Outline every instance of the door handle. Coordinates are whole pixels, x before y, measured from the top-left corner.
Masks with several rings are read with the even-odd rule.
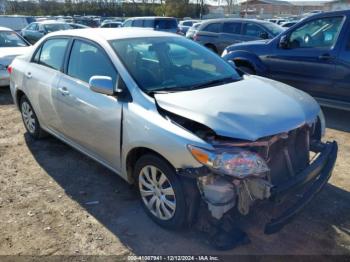
[[[67,88],[65,87],[62,87],[58,88],[58,89],[62,95],[62,96],[66,96],[70,94]]]
[[[26,76],[28,79],[32,78],[32,76],[31,72],[28,72],[27,71]]]
[[[331,54],[322,54],[324,55],[320,55],[318,58],[321,60],[328,61],[328,60],[332,60],[336,57],[329,55]]]

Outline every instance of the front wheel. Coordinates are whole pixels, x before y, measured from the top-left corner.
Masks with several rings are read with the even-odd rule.
[[[184,224],[187,213],[184,191],[181,182],[174,169],[171,165],[161,158],[151,153],[140,158],[137,162],[135,167],[134,174],[137,179],[137,183],[143,206],[146,212],[151,218],[154,221],[162,227],[170,229],[181,228]]]

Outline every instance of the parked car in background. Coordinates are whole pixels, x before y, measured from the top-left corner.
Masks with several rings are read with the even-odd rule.
[[[75,24],[76,23],[88,26],[89,27],[96,28],[100,27],[101,21],[102,20],[98,17],[92,16],[73,16],[73,20]]]
[[[179,29],[182,34],[186,35],[187,31],[196,23],[201,22],[198,20],[182,20],[184,21],[180,21],[178,27],[179,25]]]
[[[68,23],[71,28],[74,29],[79,29],[90,28],[88,26],[80,24],[74,23]]]
[[[193,40],[205,46],[220,55],[227,46],[237,43],[256,40],[259,39],[271,39],[285,30],[274,23],[260,20],[248,19],[214,19],[212,20],[203,21],[194,35]]]
[[[103,22],[100,27],[103,28],[115,28],[122,27],[123,25],[123,23],[122,22],[114,21],[109,21],[107,22]]]
[[[4,27],[9,28],[17,32],[19,32],[29,24],[35,21],[35,20],[33,17],[29,16],[18,16],[16,15],[12,16],[4,15],[0,15],[0,27]]]
[[[316,98],[323,105],[346,109],[350,109],[350,10],[340,11],[316,14],[305,19],[272,40],[266,41],[258,41],[233,45],[227,48],[222,55],[227,60],[234,61],[237,67],[249,73],[268,77],[291,85],[307,92]]]
[[[193,40],[194,35],[197,33],[198,29],[201,24],[201,22],[193,24],[193,26],[187,31],[186,36],[188,38]]]
[[[25,40],[16,32],[8,28],[0,27],[0,87],[9,85],[9,74],[7,70],[12,61],[16,56],[26,54],[24,53],[28,51],[30,44]]]
[[[286,19],[274,18],[276,19],[267,19],[267,21],[274,23],[279,25],[287,21]]]
[[[283,23],[282,22],[281,27],[286,28],[292,27],[293,26],[299,22],[297,21],[288,21]]]
[[[15,59],[11,66],[11,92],[16,105],[20,109],[24,124],[29,135],[36,139],[40,138],[45,130],[114,171],[129,183],[134,183],[139,193],[144,210],[155,222],[166,228],[177,229],[195,222],[201,201],[213,218],[219,220],[228,212],[243,216],[248,214],[262,202],[276,203],[274,209],[279,214],[266,225],[264,233],[271,234],[277,232],[297,214],[326,184],[331,175],[337,156],[337,142],[321,142],[325,127],[322,111],[316,101],[306,93],[276,81],[256,76],[240,75],[232,65],[202,46],[183,37],[173,34],[148,30],[119,28],[115,29],[84,29],[53,33],[42,39],[28,55]],[[290,206],[281,205],[284,199],[294,204]],[[219,240],[215,246],[223,248]],[[310,159],[310,151],[316,156]],[[232,237],[229,232],[219,231]]]
[[[60,22],[52,20],[46,20],[48,21],[36,22],[32,23],[23,29],[22,28],[21,34],[24,38],[32,44],[36,43],[37,41],[45,35],[52,32],[71,29],[71,27],[68,23]]]
[[[123,25],[123,27],[139,27],[150,28],[157,31],[161,31],[173,33],[179,33],[178,23],[176,18],[170,17],[135,17],[126,20]]]

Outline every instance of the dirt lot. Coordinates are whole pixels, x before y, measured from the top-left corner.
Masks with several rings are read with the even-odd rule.
[[[248,233],[252,243],[230,251],[220,252],[212,249],[203,235],[193,230],[188,230],[181,232],[171,232],[161,229],[148,218],[143,211],[133,189],[115,174],[54,138],[49,138],[39,141],[33,141],[25,132],[19,113],[13,104],[8,88],[0,88],[0,255],[20,254],[25,255],[83,255],[99,254],[108,255],[125,254],[292,254],[350,254],[350,112],[324,109],[328,123],[327,140],[338,140],[340,148],[337,164],[332,178],[327,186],[307,208],[306,210],[280,232],[269,236],[263,234],[259,214],[253,215],[248,219],[249,229]],[[91,205],[90,201],[99,201]]]

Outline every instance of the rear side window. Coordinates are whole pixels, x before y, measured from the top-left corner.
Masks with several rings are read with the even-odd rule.
[[[143,26],[147,28],[153,28],[154,26],[154,20],[150,19],[146,19],[145,21],[144,19],[144,23]]]
[[[240,34],[241,32],[241,25],[243,24],[236,22],[230,22],[228,23],[224,23],[223,27],[223,31],[224,33],[235,34]]]
[[[155,28],[158,29],[176,29],[178,26],[177,21],[174,19],[156,19],[155,22]]]
[[[114,84],[116,83],[117,75],[116,71],[114,67],[110,61],[105,53],[98,47],[94,45],[80,40],[73,41],[74,42],[69,61],[68,68],[68,75],[88,83],[92,76],[108,76],[112,78]]]
[[[143,20],[134,20],[132,24],[133,27],[143,27]]]
[[[244,35],[250,36],[252,37],[256,37],[260,38],[261,34],[266,32],[262,29],[262,28],[255,24],[251,23],[247,23],[244,28]]]
[[[220,31],[221,24],[219,23],[213,23],[208,25],[202,30],[204,31],[216,33],[219,33]]]
[[[69,41],[68,39],[49,39],[43,44],[39,59],[39,64],[49,67],[56,70],[61,70],[63,63],[65,52],[68,45]]]

